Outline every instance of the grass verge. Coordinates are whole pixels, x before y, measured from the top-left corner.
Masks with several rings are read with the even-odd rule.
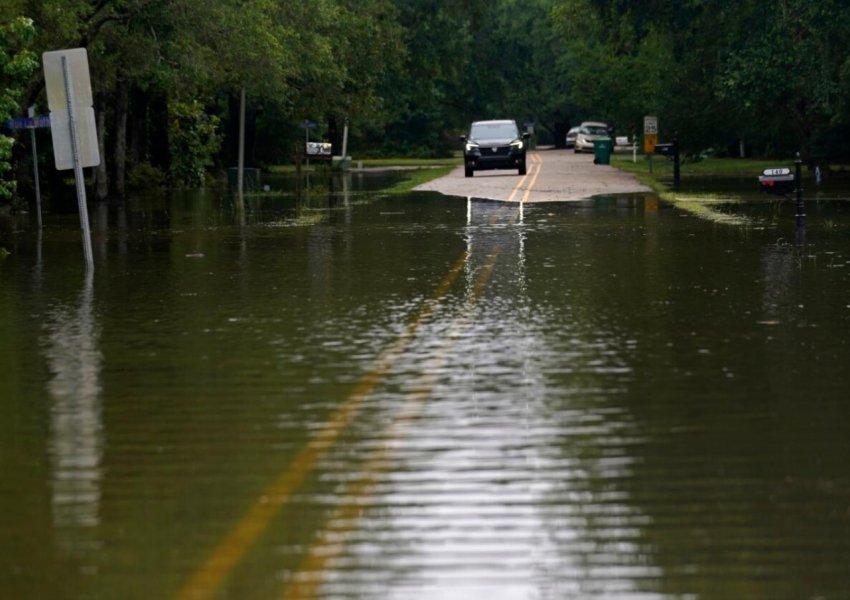
[[[793,161],[723,158],[715,158],[711,157],[695,162],[683,161],[680,167],[680,176],[682,180],[715,178],[730,179],[748,179],[755,180],[765,169],[781,166],[787,166],[793,169]],[[648,158],[644,156],[639,157],[635,164],[630,157],[620,156],[612,156],[611,162],[612,166],[635,175],[640,181],[662,194],[668,191],[669,185],[673,177],[673,162],[665,157],[658,156],[653,158],[653,173],[649,172]]]
[[[362,162],[363,168],[380,168],[403,167],[414,169],[429,167],[439,167],[458,166],[462,164],[462,158],[423,159],[386,158],[380,159],[367,159],[352,161],[356,165]]]
[[[417,186],[447,175],[456,168],[453,165],[451,166],[445,166],[423,169],[419,169],[407,172],[405,178],[392,187],[384,190],[385,193],[396,194],[401,194],[410,192]]]
[[[362,164],[362,168],[373,169],[409,169],[413,170],[446,167],[455,167],[462,164],[462,158],[422,159],[392,158],[383,158],[379,159],[352,160],[352,167],[358,167]],[[296,169],[295,165],[275,165],[267,168],[270,173],[280,174],[295,173]],[[329,168],[327,163],[314,163],[308,167],[304,164],[301,170],[308,171],[325,170]]]
[[[362,162],[363,168],[376,169],[398,170],[403,172],[403,179],[391,187],[380,191],[383,193],[398,194],[408,193],[419,185],[447,175],[458,166],[462,164],[462,159],[457,158],[437,159],[400,159],[365,159],[356,163]],[[281,165],[268,168],[269,172],[277,174],[295,173],[295,165]],[[308,168],[302,167],[306,171],[313,171],[319,169],[326,169],[326,166],[312,167]],[[257,192],[252,195],[263,195],[268,193]]]
[[[679,193],[671,189],[673,174],[673,162],[665,157],[653,157],[653,172],[649,173],[649,165],[647,157],[643,156],[633,163],[630,157],[612,156],[611,163],[614,167],[634,175],[640,182],[654,190],[662,200],[697,217],[716,223],[739,226],[753,225],[752,220],[743,216],[726,214],[720,205],[739,200],[733,197],[720,197],[710,194],[695,195]],[[746,180],[754,182],[764,169],[787,165],[793,167],[793,161],[722,158],[711,157],[695,162],[683,162],[680,166],[680,178],[684,181],[702,179]]]

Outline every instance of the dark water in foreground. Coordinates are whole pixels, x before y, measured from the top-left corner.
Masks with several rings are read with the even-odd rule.
[[[747,599],[850,598],[850,215],[842,202],[812,206],[804,245],[798,245],[790,207],[767,203],[718,207],[740,220],[720,224],[642,196],[520,207],[429,195],[385,196],[364,190],[345,198],[333,191],[297,207],[292,199],[249,199],[243,211],[214,194],[133,200],[125,209],[94,209],[96,272],[85,278],[75,216],[53,214],[40,244],[32,232],[3,233],[12,251],[0,264],[0,598],[490,598]]]

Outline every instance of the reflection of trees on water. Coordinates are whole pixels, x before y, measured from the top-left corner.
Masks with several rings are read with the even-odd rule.
[[[50,421],[51,435],[49,444],[52,466],[52,497],[53,519],[60,548],[73,555],[86,555],[97,547],[92,531],[100,522],[100,514],[103,443],[102,408],[100,404],[102,357],[98,346],[99,330],[93,310],[93,274],[88,272],[77,306],[57,306],[52,310],[46,327],[45,352],[51,373],[47,388],[51,398]]]
[[[762,252],[763,295],[762,308],[764,318],[779,321],[787,317],[793,306],[793,292],[797,275],[797,268],[800,258],[791,246],[775,246],[766,247]]]
[[[601,429],[585,442],[602,463],[625,466],[596,481],[609,483],[587,496],[589,508],[609,507],[618,494],[631,511],[637,570],[643,569],[642,588],[668,597],[735,598],[828,597],[846,590],[849,522],[843,512],[848,500],[847,469],[839,464],[850,450],[842,425],[850,415],[839,389],[847,379],[823,321],[831,287],[820,282],[813,269],[803,267],[793,246],[777,246],[775,234],[721,227],[686,217],[676,211],[662,210],[637,220],[575,219],[563,244],[576,250],[569,259],[556,264],[549,291],[564,290],[574,299],[552,323],[563,321],[569,314],[588,340],[594,331],[608,333],[610,358],[598,357],[598,365],[610,364],[616,355],[627,369],[616,388],[617,373],[586,377],[590,387],[584,400],[595,399]],[[845,325],[833,309],[830,320],[833,327]],[[620,433],[604,433],[620,421]]]

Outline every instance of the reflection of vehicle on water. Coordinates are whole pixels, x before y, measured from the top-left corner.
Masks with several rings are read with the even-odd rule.
[[[522,203],[469,199],[467,203],[467,221],[466,238],[469,255],[467,267],[470,274],[468,282],[471,286],[475,278],[472,274],[477,273],[491,261],[496,260],[493,276],[494,281],[503,279],[515,281],[517,277],[522,277],[524,272],[524,243],[526,231],[522,226],[525,208]]]
[[[531,135],[527,133],[520,134],[515,121],[509,120],[473,121],[469,134],[460,138],[464,143],[465,177],[472,177],[475,170],[510,169],[516,168],[521,176],[526,174],[526,157],[527,141]]]

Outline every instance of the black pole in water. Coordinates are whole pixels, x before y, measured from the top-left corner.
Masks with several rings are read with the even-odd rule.
[[[796,155],[795,165],[796,209],[796,222],[798,227],[805,227],[805,214],[802,194],[803,190],[802,185],[802,161],[799,151]]]
[[[678,133],[674,134],[673,147],[673,165],[674,169],[673,178],[673,183],[675,188],[678,188],[680,183],[680,157],[679,148]]]

